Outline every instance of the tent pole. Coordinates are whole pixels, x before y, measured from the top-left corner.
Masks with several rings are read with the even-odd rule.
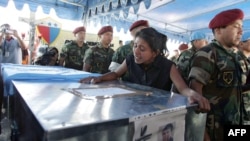
[[[30,16],[29,20],[28,18],[25,18],[19,17],[19,21],[22,21],[29,24],[30,25],[29,36],[29,46],[28,48],[30,52],[29,53],[29,64],[33,63],[32,62],[32,53],[34,49],[35,32],[35,25],[36,27],[35,20],[35,14],[34,12],[30,12]]]

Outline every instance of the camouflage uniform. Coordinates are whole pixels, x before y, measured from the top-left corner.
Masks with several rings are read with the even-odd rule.
[[[114,53],[114,50],[110,48],[106,48],[99,44],[97,46],[90,48],[87,50],[84,58],[84,63],[91,65],[90,72],[103,74],[109,72],[109,66],[112,60],[112,57]]]
[[[244,112],[243,121],[245,125],[250,125],[250,92],[244,92],[243,95],[244,108]]]
[[[178,57],[174,56],[173,56],[168,60],[170,60],[175,63],[177,62]]]
[[[247,82],[247,77],[249,73],[250,68],[250,64],[249,61],[245,55],[240,51],[238,52],[237,53],[238,60],[239,62],[241,67],[242,73],[243,71],[242,78],[242,84],[246,84]],[[243,110],[243,123],[249,125],[250,123],[250,92],[248,91],[244,92],[243,92],[242,98],[243,96],[243,104],[244,102],[243,107],[244,105]]]
[[[197,51],[194,56],[192,60],[191,66],[191,70],[189,76],[190,80],[195,79],[203,84],[202,94],[208,99],[211,104],[211,110],[208,112],[206,125],[208,134],[210,135],[211,140],[219,141],[223,140],[223,133],[224,125],[228,124],[231,125],[236,125],[240,123],[240,95],[241,91],[240,87],[242,83],[241,78],[242,73],[241,70],[242,70],[234,52],[229,50],[225,50],[217,41],[213,41],[213,42]]]
[[[84,55],[87,49],[89,48],[87,44],[84,43],[82,47],[78,47],[77,43],[75,42],[77,41],[71,41],[67,43],[62,47],[62,49],[60,55],[60,57],[65,58],[65,67],[67,68],[71,68],[79,70],[82,70],[83,68],[83,63]]]
[[[193,47],[189,49],[182,52],[179,56],[176,61],[177,68],[179,71],[182,77],[188,86],[188,76],[190,71],[190,67],[191,59],[195,53],[196,52],[195,47]],[[180,93],[179,92],[175,86],[174,83],[171,90],[172,91],[176,93]]]
[[[177,67],[185,81],[188,82],[188,77],[190,69],[190,62],[192,57],[195,53],[196,52],[195,47],[193,47],[189,49],[182,52],[177,60]]]
[[[127,44],[118,48],[113,55],[112,60],[112,62],[115,62],[119,64],[123,64],[122,63],[126,58],[127,56],[133,53],[133,41],[131,41],[130,44]],[[122,80],[127,81],[128,79],[128,74],[127,72],[122,76],[121,77]]]
[[[129,44],[127,44],[118,48],[113,55],[112,60],[112,61],[117,63],[122,64],[122,63],[126,58],[127,55],[132,54],[133,50],[132,47],[133,49],[133,44],[132,42]]]

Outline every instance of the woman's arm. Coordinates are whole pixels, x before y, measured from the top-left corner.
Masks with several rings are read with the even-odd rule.
[[[84,78],[79,81],[82,83],[98,83],[104,81],[109,81],[118,79],[118,78],[124,74],[127,70],[127,67],[125,59],[122,64],[113,72],[109,72],[102,75],[98,77],[92,77]]]
[[[210,105],[208,100],[204,97],[203,97],[201,93],[198,93],[187,86],[187,85],[184,81],[180,74],[175,65],[172,65],[170,73],[171,80],[172,80],[177,89],[180,93],[181,94],[188,97],[190,102],[193,103],[197,102],[199,105],[199,109],[197,109],[201,112],[206,112],[210,110]]]

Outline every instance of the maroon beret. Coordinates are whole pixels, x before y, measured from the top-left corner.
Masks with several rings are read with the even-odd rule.
[[[188,49],[188,45],[183,43],[184,44],[180,44],[178,49],[180,50],[184,50]]]
[[[140,26],[144,26],[149,27],[148,21],[144,20],[139,20],[135,22],[131,25],[129,30],[131,31],[135,28]]]
[[[112,26],[104,26],[99,30],[98,35],[101,35],[106,32],[113,32],[113,30]]]
[[[75,28],[73,32],[75,34],[76,34],[81,31],[87,32],[86,31],[84,26],[80,26],[80,27]]]
[[[243,19],[244,15],[243,11],[239,9],[231,9],[229,10],[223,11],[218,14],[211,20],[209,24],[209,28],[212,29],[220,27],[226,26],[235,21],[239,19]]]

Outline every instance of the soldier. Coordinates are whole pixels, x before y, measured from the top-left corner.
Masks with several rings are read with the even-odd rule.
[[[206,45],[206,35],[204,33],[199,32],[195,32],[190,35],[190,40],[192,47],[190,49],[186,50],[185,50],[180,54],[178,59],[177,60],[177,67],[185,81],[188,82],[188,77],[190,69],[190,62],[192,57],[195,53],[197,50]],[[182,46],[184,46],[183,44]]]
[[[230,9],[219,13],[210,21],[209,26],[213,33],[215,39],[210,43],[206,46],[198,50],[193,57],[191,65],[191,70],[189,76],[190,82],[190,87],[207,98],[209,101],[211,106],[211,110],[207,114],[206,126],[206,130],[204,140],[219,141],[224,141],[223,134],[225,124],[226,125],[237,125],[241,124],[241,119],[242,113],[240,105],[241,101],[241,77],[242,73],[240,70],[240,65],[233,50],[233,48],[239,44],[242,34],[242,21],[245,14],[239,9]]]
[[[68,68],[72,68],[78,70],[82,70],[83,66],[83,63],[84,55],[87,49],[89,48],[87,44],[84,42],[85,40],[86,31],[84,26],[81,26],[74,29],[73,33],[76,38],[76,40],[70,41],[64,44],[64,46],[63,46],[60,54],[59,65]]]
[[[126,57],[128,55],[132,53],[133,41],[130,42],[130,43],[120,47],[116,50],[112,58],[112,61],[110,67],[109,65],[109,70],[112,71],[113,71],[120,66]],[[134,38],[135,34],[142,29],[145,28],[149,27],[148,21],[144,20],[139,20],[135,22],[130,26],[130,30],[129,28],[132,37]]]
[[[86,71],[95,73],[99,73],[101,74],[109,72],[108,68],[112,60],[112,58],[114,51],[111,47],[110,49],[110,44],[113,38],[113,30],[112,26],[105,26],[101,28],[98,33],[98,37],[100,38],[100,43],[98,44],[94,47],[88,49],[85,54],[84,61],[84,65],[83,70]]]
[[[172,51],[172,55],[169,57],[169,61],[170,60],[175,63],[176,63],[179,56],[180,55],[178,50],[176,49]]]
[[[123,41],[121,40],[119,40],[119,47],[123,46]]]
[[[178,48],[180,52],[181,53],[189,48],[187,44],[183,43],[181,44],[180,44]]]
[[[242,67],[241,71],[245,73],[246,74],[242,76],[248,76],[242,78],[242,84],[250,85],[250,72],[249,74],[250,68],[250,59],[249,61],[250,53],[250,32],[247,32],[246,34],[245,32],[240,43],[238,47],[239,51],[238,53],[240,60],[239,58],[239,63],[240,61]],[[243,124],[250,125],[250,92],[248,91],[246,92],[244,92],[242,96],[243,96],[243,103],[244,109]]]

